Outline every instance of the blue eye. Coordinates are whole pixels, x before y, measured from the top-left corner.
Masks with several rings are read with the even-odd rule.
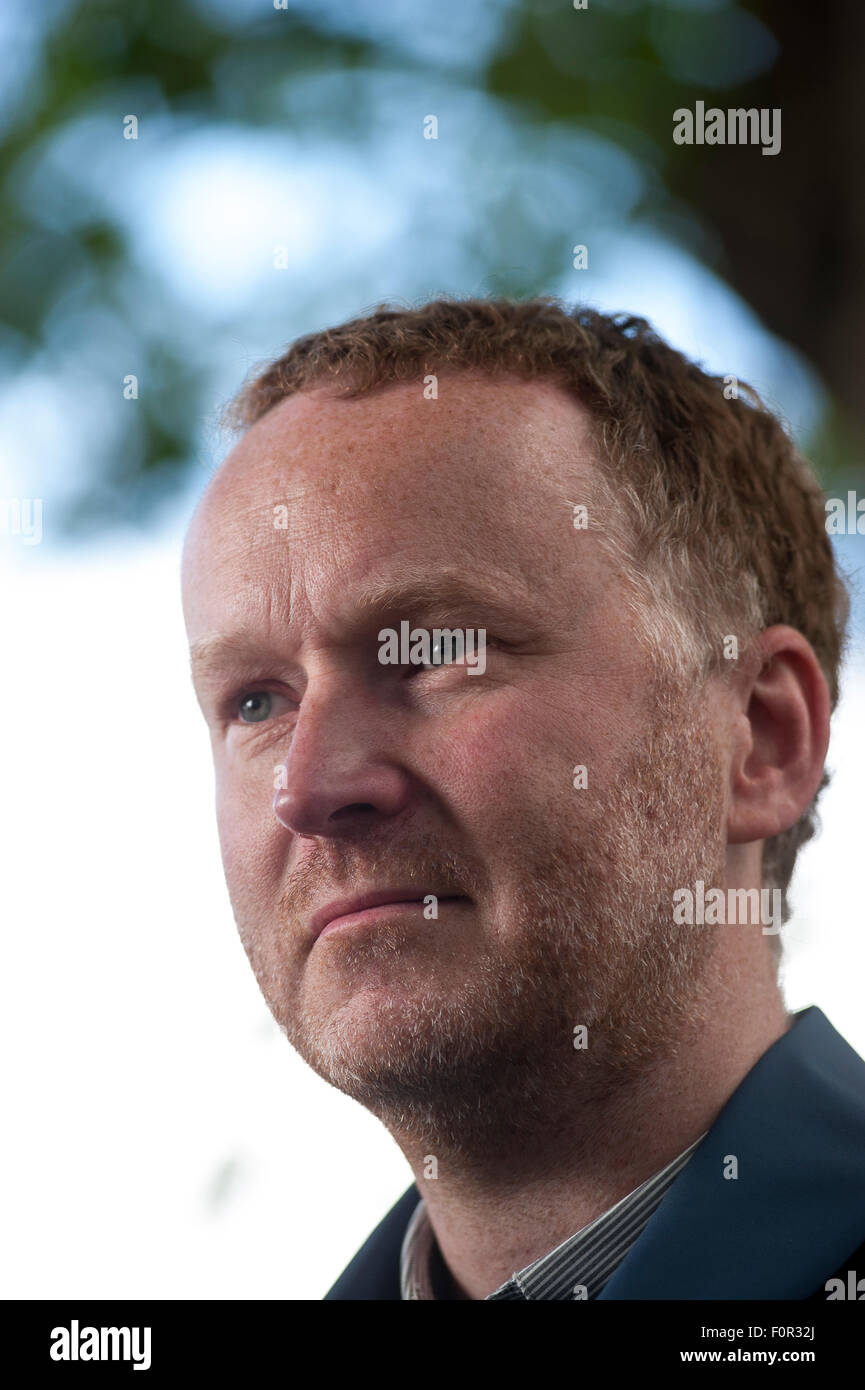
[[[418,662],[421,670],[430,670],[443,665],[457,664],[454,645],[440,638],[430,643],[430,663]]]
[[[431,672],[447,666],[466,668],[473,666],[478,661],[478,647],[476,639],[470,660],[467,651],[460,655],[456,643],[443,637],[430,641],[430,662],[418,661],[414,666],[414,670],[409,670],[409,676],[415,672]],[[502,645],[497,639],[490,637],[484,637],[484,650]]]
[[[262,722],[271,716],[273,702],[273,698],[270,692],[263,691],[250,694],[241,702],[238,712],[241,722],[252,723]]]

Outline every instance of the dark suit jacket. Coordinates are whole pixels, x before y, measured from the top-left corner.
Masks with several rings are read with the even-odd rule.
[[[852,1269],[865,1279],[865,1062],[841,1037],[818,1007],[800,1011],[789,1031],[768,1049],[740,1084],[626,1256],[599,1295],[599,1300],[826,1299],[825,1282]],[[407,1224],[421,1194],[413,1184],[383,1219],[325,1297],[329,1300],[400,1300],[400,1250]],[[728,1154],[738,1159],[738,1179],[721,1177]]]

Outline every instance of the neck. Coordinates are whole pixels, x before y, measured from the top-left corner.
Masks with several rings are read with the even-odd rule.
[[[535,1131],[530,1144],[502,1130],[498,1144],[483,1136],[483,1152],[472,1153],[470,1146],[445,1154],[428,1138],[391,1129],[411,1166],[458,1297],[483,1299],[519,1270],[556,1247],[673,1160],[711,1126],[723,1106],[759,1058],[790,1026],[766,943],[734,926],[726,929],[698,1007],[683,1022],[651,1067],[587,1098],[561,1086],[551,1085],[546,1112],[534,1105]]]

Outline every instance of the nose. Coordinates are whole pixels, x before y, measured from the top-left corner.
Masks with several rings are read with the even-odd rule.
[[[385,818],[394,817],[407,808],[412,794],[412,776],[393,755],[399,747],[398,722],[393,719],[394,711],[381,709],[371,693],[343,683],[315,692],[308,686],[299,712],[272,807],[279,823],[294,834],[304,836],[345,836]]]

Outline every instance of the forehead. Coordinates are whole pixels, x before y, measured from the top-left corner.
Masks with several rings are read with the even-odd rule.
[[[212,481],[193,520],[184,557],[184,599],[191,627],[213,628],[218,619],[249,620],[251,608],[288,608],[294,617],[351,607],[352,595],[436,573],[527,589],[554,589],[573,567],[576,540],[571,503],[586,501],[592,467],[587,413],[554,384],[460,372],[439,377],[437,399],[426,399],[422,382],[401,383],[348,401],[323,390],[304,392],[280,402],[242,438]]]

